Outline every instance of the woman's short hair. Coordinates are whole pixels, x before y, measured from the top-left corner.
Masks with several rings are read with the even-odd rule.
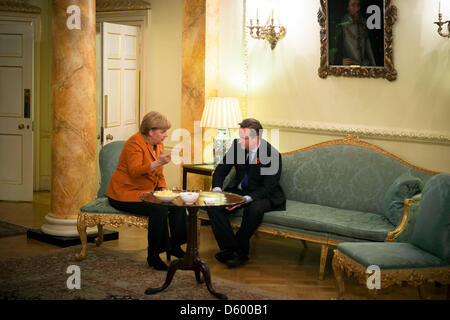
[[[155,129],[168,130],[171,126],[171,124],[165,116],[160,113],[155,111],[152,111],[148,113],[143,117],[140,127],[140,132],[145,136],[147,136],[149,131],[153,129]]]
[[[251,129],[250,132],[250,136],[253,137],[258,136],[259,138],[262,133],[263,129],[263,128],[260,122],[257,120],[253,118],[246,118],[248,119],[244,119],[241,123],[239,123],[240,128],[247,128]]]

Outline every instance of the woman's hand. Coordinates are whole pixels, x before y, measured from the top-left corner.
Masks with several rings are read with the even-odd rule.
[[[157,160],[160,164],[160,166],[164,165],[170,162],[171,160],[171,153],[165,154],[163,154],[161,153]]]
[[[170,162],[171,160],[171,153],[165,154],[163,154],[161,153],[156,161],[152,162],[151,165],[151,170],[152,172],[162,166]]]

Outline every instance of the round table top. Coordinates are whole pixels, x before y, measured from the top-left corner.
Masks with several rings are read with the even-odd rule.
[[[190,208],[201,208],[218,207],[233,206],[239,204],[245,203],[245,197],[237,194],[226,192],[215,192],[201,191],[197,200],[192,204],[187,204],[182,200],[180,196],[171,201],[164,201],[160,200],[153,195],[153,192],[144,193],[140,197],[142,201],[154,204],[169,206],[185,207]],[[179,193],[182,191],[174,191],[174,193]]]

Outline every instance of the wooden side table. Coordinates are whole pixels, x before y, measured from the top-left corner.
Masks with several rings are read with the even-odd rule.
[[[216,166],[213,164],[184,164],[183,167],[183,183],[182,181],[183,186],[183,190],[186,190],[187,182],[187,173],[193,173],[208,176],[212,176],[214,172]]]

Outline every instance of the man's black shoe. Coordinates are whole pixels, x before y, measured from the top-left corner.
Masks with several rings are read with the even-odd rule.
[[[148,255],[147,260],[149,267],[152,267],[156,269],[157,270],[165,271],[168,270],[168,266],[160,259],[159,255],[153,254],[149,256]]]
[[[233,252],[232,256],[228,261],[227,259],[226,264],[229,268],[233,268],[238,267],[244,264],[248,259],[248,255],[240,254],[236,253],[238,252]]]
[[[227,260],[231,259],[232,257],[233,251],[228,249],[221,251],[215,254],[215,258],[220,262],[225,264]]]

